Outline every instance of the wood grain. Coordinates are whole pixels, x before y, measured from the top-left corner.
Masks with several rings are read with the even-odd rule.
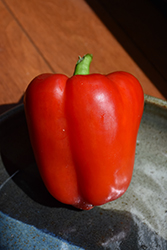
[[[75,64],[79,55],[83,56],[86,53],[92,53],[94,57],[91,66],[91,73],[96,72],[106,74],[118,70],[123,70],[131,73],[137,77],[143,87],[145,93],[151,95],[164,99],[163,95],[161,94],[119,43],[85,1],[81,0],[50,0],[46,1],[40,0],[0,0],[0,31],[1,35],[0,40],[0,104],[11,103],[17,102],[23,94],[28,83],[37,75],[44,72],[50,72],[63,73],[70,77],[73,73]]]
[[[42,72],[51,71],[47,64],[38,52],[29,39],[23,31],[17,22],[9,12],[0,0],[0,32],[1,36],[0,39],[0,69],[0,104],[14,102],[18,102],[24,92],[27,85],[30,81],[34,77]]]
[[[85,0],[91,6],[98,16],[123,47],[129,54],[137,64],[145,73],[148,77],[158,89],[167,99],[167,73],[166,69],[167,65],[166,61],[167,55],[167,48],[166,50],[167,38],[166,34],[167,26],[167,20],[165,15],[164,15],[167,10],[167,1],[166,3],[162,0],[144,0],[146,1],[137,0],[133,1],[129,0],[114,0],[110,1],[106,0]],[[163,10],[162,8],[161,4],[163,4]]]

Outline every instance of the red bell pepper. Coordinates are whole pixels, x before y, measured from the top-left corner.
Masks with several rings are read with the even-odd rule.
[[[92,56],[88,54],[80,58],[77,64],[74,75],[70,78],[62,74],[43,74],[36,77],[29,85],[26,91],[24,100],[26,117],[29,131],[30,138],[38,167],[42,178],[47,188],[51,195],[61,202],[72,205],[78,208],[88,210],[94,206],[103,204],[116,199],[125,193],[130,183],[132,176],[134,164],[137,134],[142,116],[144,104],[144,96],[142,88],[140,84],[136,78],[130,74],[125,72],[115,72],[107,75],[97,74],[89,74],[89,68]]]

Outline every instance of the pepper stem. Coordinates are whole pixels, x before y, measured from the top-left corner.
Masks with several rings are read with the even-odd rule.
[[[93,57],[92,54],[87,54],[82,57],[79,56],[79,60],[77,61],[74,73],[74,75],[87,75],[89,74],[89,70],[90,64],[92,60]]]

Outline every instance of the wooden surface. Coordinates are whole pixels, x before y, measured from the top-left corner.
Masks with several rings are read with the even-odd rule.
[[[117,70],[121,70],[129,72],[136,76],[140,82],[145,93],[165,100],[164,95],[155,87],[154,83],[137,64],[118,41],[87,2],[82,0],[50,0],[46,1],[40,0],[0,0],[0,114],[22,101],[25,89],[31,80],[37,75],[41,73],[48,72],[63,73],[70,77],[73,73],[75,65],[79,55],[82,56],[87,53],[93,53],[93,59],[90,70],[91,73],[101,73],[106,74]]]

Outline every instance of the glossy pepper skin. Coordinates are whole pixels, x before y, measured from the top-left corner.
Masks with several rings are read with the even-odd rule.
[[[43,74],[35,78],[29,85],[26,91],[24,100],[26,117],[31,141],[37,164],[43,181],[51,195],[61,202],[66,204],[70,204],[80,209],[88,210],[97,205],[101,205],[118,198],[125,193],[130,183],[132,176],[134,164],[137,134],[142,116],[144,104],[144,96],[142,88],[140,84],[136,78],[130,74],[125,72],[115,72],[107,75],[97,74],[89,74],[89,67],[92,57],[88,54],[78,61],[74,75],[70,78],[61,74]]]

